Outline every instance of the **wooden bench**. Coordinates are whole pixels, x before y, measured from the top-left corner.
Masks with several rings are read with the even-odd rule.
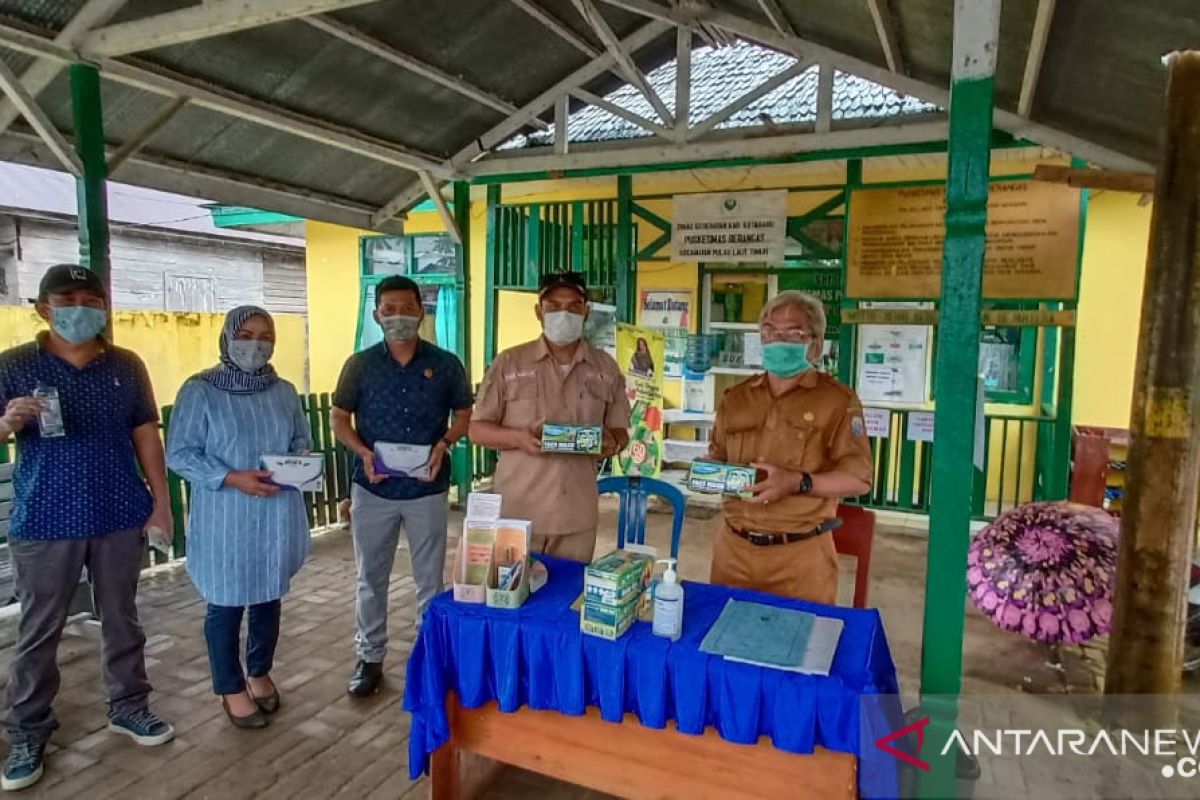
[[[15,467],[15,463],[0,463],[0,607],[16,602],[15,577],[8,541],[14,494],[13,474]],[[93,604],[90,584],[81,577],[80,583],[70,606],[69,613],[72,617],[85,614],[89,616],[93,615]]]

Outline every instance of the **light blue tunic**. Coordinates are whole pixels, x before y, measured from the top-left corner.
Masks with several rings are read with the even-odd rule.
[[[272,497],[255,497],[222,485],[229,471],[260,469],[261,455],[298,453],[312,448],[309,427],[293,384],[280,379],[265,391],[249,394],[231,394],[203,380],[193,378],[186,382],[179,393],[170,420],[167,451],[168,466],[192,484],[187,535],[187,571],[207,603],[224,606],[246,606],[278,599],[287,592],[291,579],[301,567],[310,549],[309,526],[301,493],[284,489]]]

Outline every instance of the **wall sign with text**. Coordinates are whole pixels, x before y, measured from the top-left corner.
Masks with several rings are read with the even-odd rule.
[[[1080,206],[1080,191],[1068,186],[1037,181],[992,182],[989,192],[983,297],[990,299],[1020,299],[1075,300],[1077,295]],[[865,299],[935,299],[940,296],[946,207],[944,186],[923,186],[919,187],[858,190],[852,193],[846,265],[846,297]]]
[[[672,243],[674,260],[684,262],[713,262],[730,263],[749,262],[775,264],[783,262],[786,238],[787,190],[675,195],[674,200]]]

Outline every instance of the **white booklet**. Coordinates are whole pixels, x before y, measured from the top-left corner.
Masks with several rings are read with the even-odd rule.
[[[324,487],[324,455],[262,455],[261,460],[262,468],[272,473],[270,481],[282,487],[293,489],[303,492],[321,492]]]
[[[399,443],[376,442],[374,450],[374,465],[377,473],[386,475],[408,477],[418,479],[427,479],[429,475],[430,460],[432,448],[430,445],[422,445]]]

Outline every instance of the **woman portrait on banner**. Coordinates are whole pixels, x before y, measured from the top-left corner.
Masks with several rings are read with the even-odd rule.
[[[638,337],[635,350],[630,363],[630,372],[636,375],[647,377],[654,377],[655,366],[648,342],[644,337]]]
[[[261,456],[307,453],[312,446],[309,426],[294,385],[278,377],[270,362],[275,346],[275,323],[268,312],[253,306],[243,306],[228,312],[219,343],[221,363],[190,378],[180,390],[169,425],[167,453],[169,467],[191,483],[186,568],[207,605],[204,628],[214,689],[232,725],[242,728],[261,728],[280,705],[280,696],[270,674],[280,629],[281,599],[310,552],[309,525],[301,493],[272,484],[269,472],[261,469]],[[240,636],[242,616],[248,608],[248,631],[243,672]]]

